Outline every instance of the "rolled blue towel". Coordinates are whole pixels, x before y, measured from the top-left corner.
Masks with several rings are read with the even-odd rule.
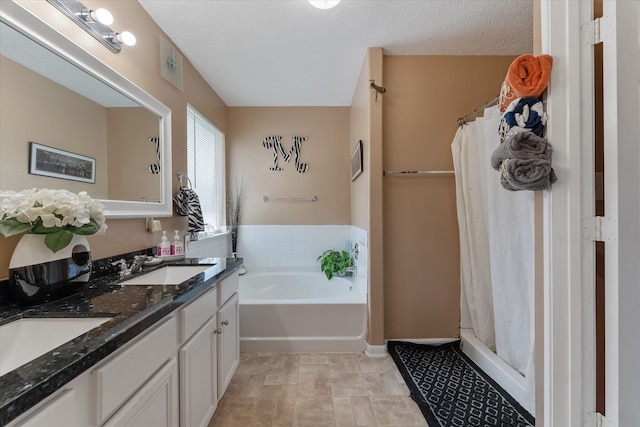
[[[550,188],[551,184],[555,183],[557,179],[549,160],[539,159],[530,159],[526,160],[514,159],[505,159],[500,166],[501,173],[500,180],[502,187],[508,190],[513,191],[525,190],[536,191],[544,190]]]
[[[500,137],[500,143],[509,137],[521,132],[530,131],[538,136],[542,136],[546,122],[546,115],[544,111],[542,102],[535,98],[518,98],[511,102],[502,117],[500,123],[498,132]]]
[[[493,151],[491,158],[491,165],[495,170],[499,170],[502,164],[505,159],[518,159],[522,160],[539,159],[551,161],[552,154],[553,150],[551,145],[543,138],[536,135],[529,131],[514,134],[508,138]]]

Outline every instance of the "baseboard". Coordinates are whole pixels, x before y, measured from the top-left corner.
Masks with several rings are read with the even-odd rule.
[[[387,352],[386,344],[384,345],[372,345],[368,343],[366,343],[365,348],[365,352],[364,350],[365,355],[371,358],[381,358],[385,357],[388,353]]]
[[[460,338],[421,338],[423,339],[417,338],[411,338],[403,339],[397,338],[399,339],[391,339],[386,341],[399,341],[408,342],[416,344],[439,345],[456,341]]]

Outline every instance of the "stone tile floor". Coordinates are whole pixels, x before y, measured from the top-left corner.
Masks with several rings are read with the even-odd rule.
[[[390,356],[383,358],[370,358],[360,353],[243,353],[237,370],[210,423],[209,427],[343,426],[390,427],[428,426],[418,407],[410,397],[408,389]]]

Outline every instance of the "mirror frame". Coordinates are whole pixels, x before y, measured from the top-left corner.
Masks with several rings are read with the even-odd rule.
[[[37,43],[54,52],[101,81],[127,96],[158,116],[160,121],[159,132],[161,144],[161,193],[162,199],[160,203],[113,200],[101,200],[105,207],[105,215],[108,219],[124,218],[165,217],[172,216],[172,201],[171,186],[172,168],[171,161],[172,157],[171,148],[171,109],[162,103],[61,34],[20,5],[12,1],[0,1],[0,20],[22,33]]]

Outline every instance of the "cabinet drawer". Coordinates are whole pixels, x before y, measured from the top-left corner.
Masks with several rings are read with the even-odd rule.
[[[218,283],[217,287],[218,289],[218,303],[221,305],[225,303],[234,293],[238,291],[239,287],[239,274],[237,268],[233,273]]]
[[[216,289],[211,289],[191,303],[186,307],[180,311],[181,321],[182,326],[181,331],[181,342],[185,342],[210,319],[215,316],[218,303]]]
[[[145,336],[136,341],[105,364],[94,370],[97,404],[97,423],[101,425],[107,418],[135,392],[169,359],[175,355],[177,348],[177,320],[172,316]]]

